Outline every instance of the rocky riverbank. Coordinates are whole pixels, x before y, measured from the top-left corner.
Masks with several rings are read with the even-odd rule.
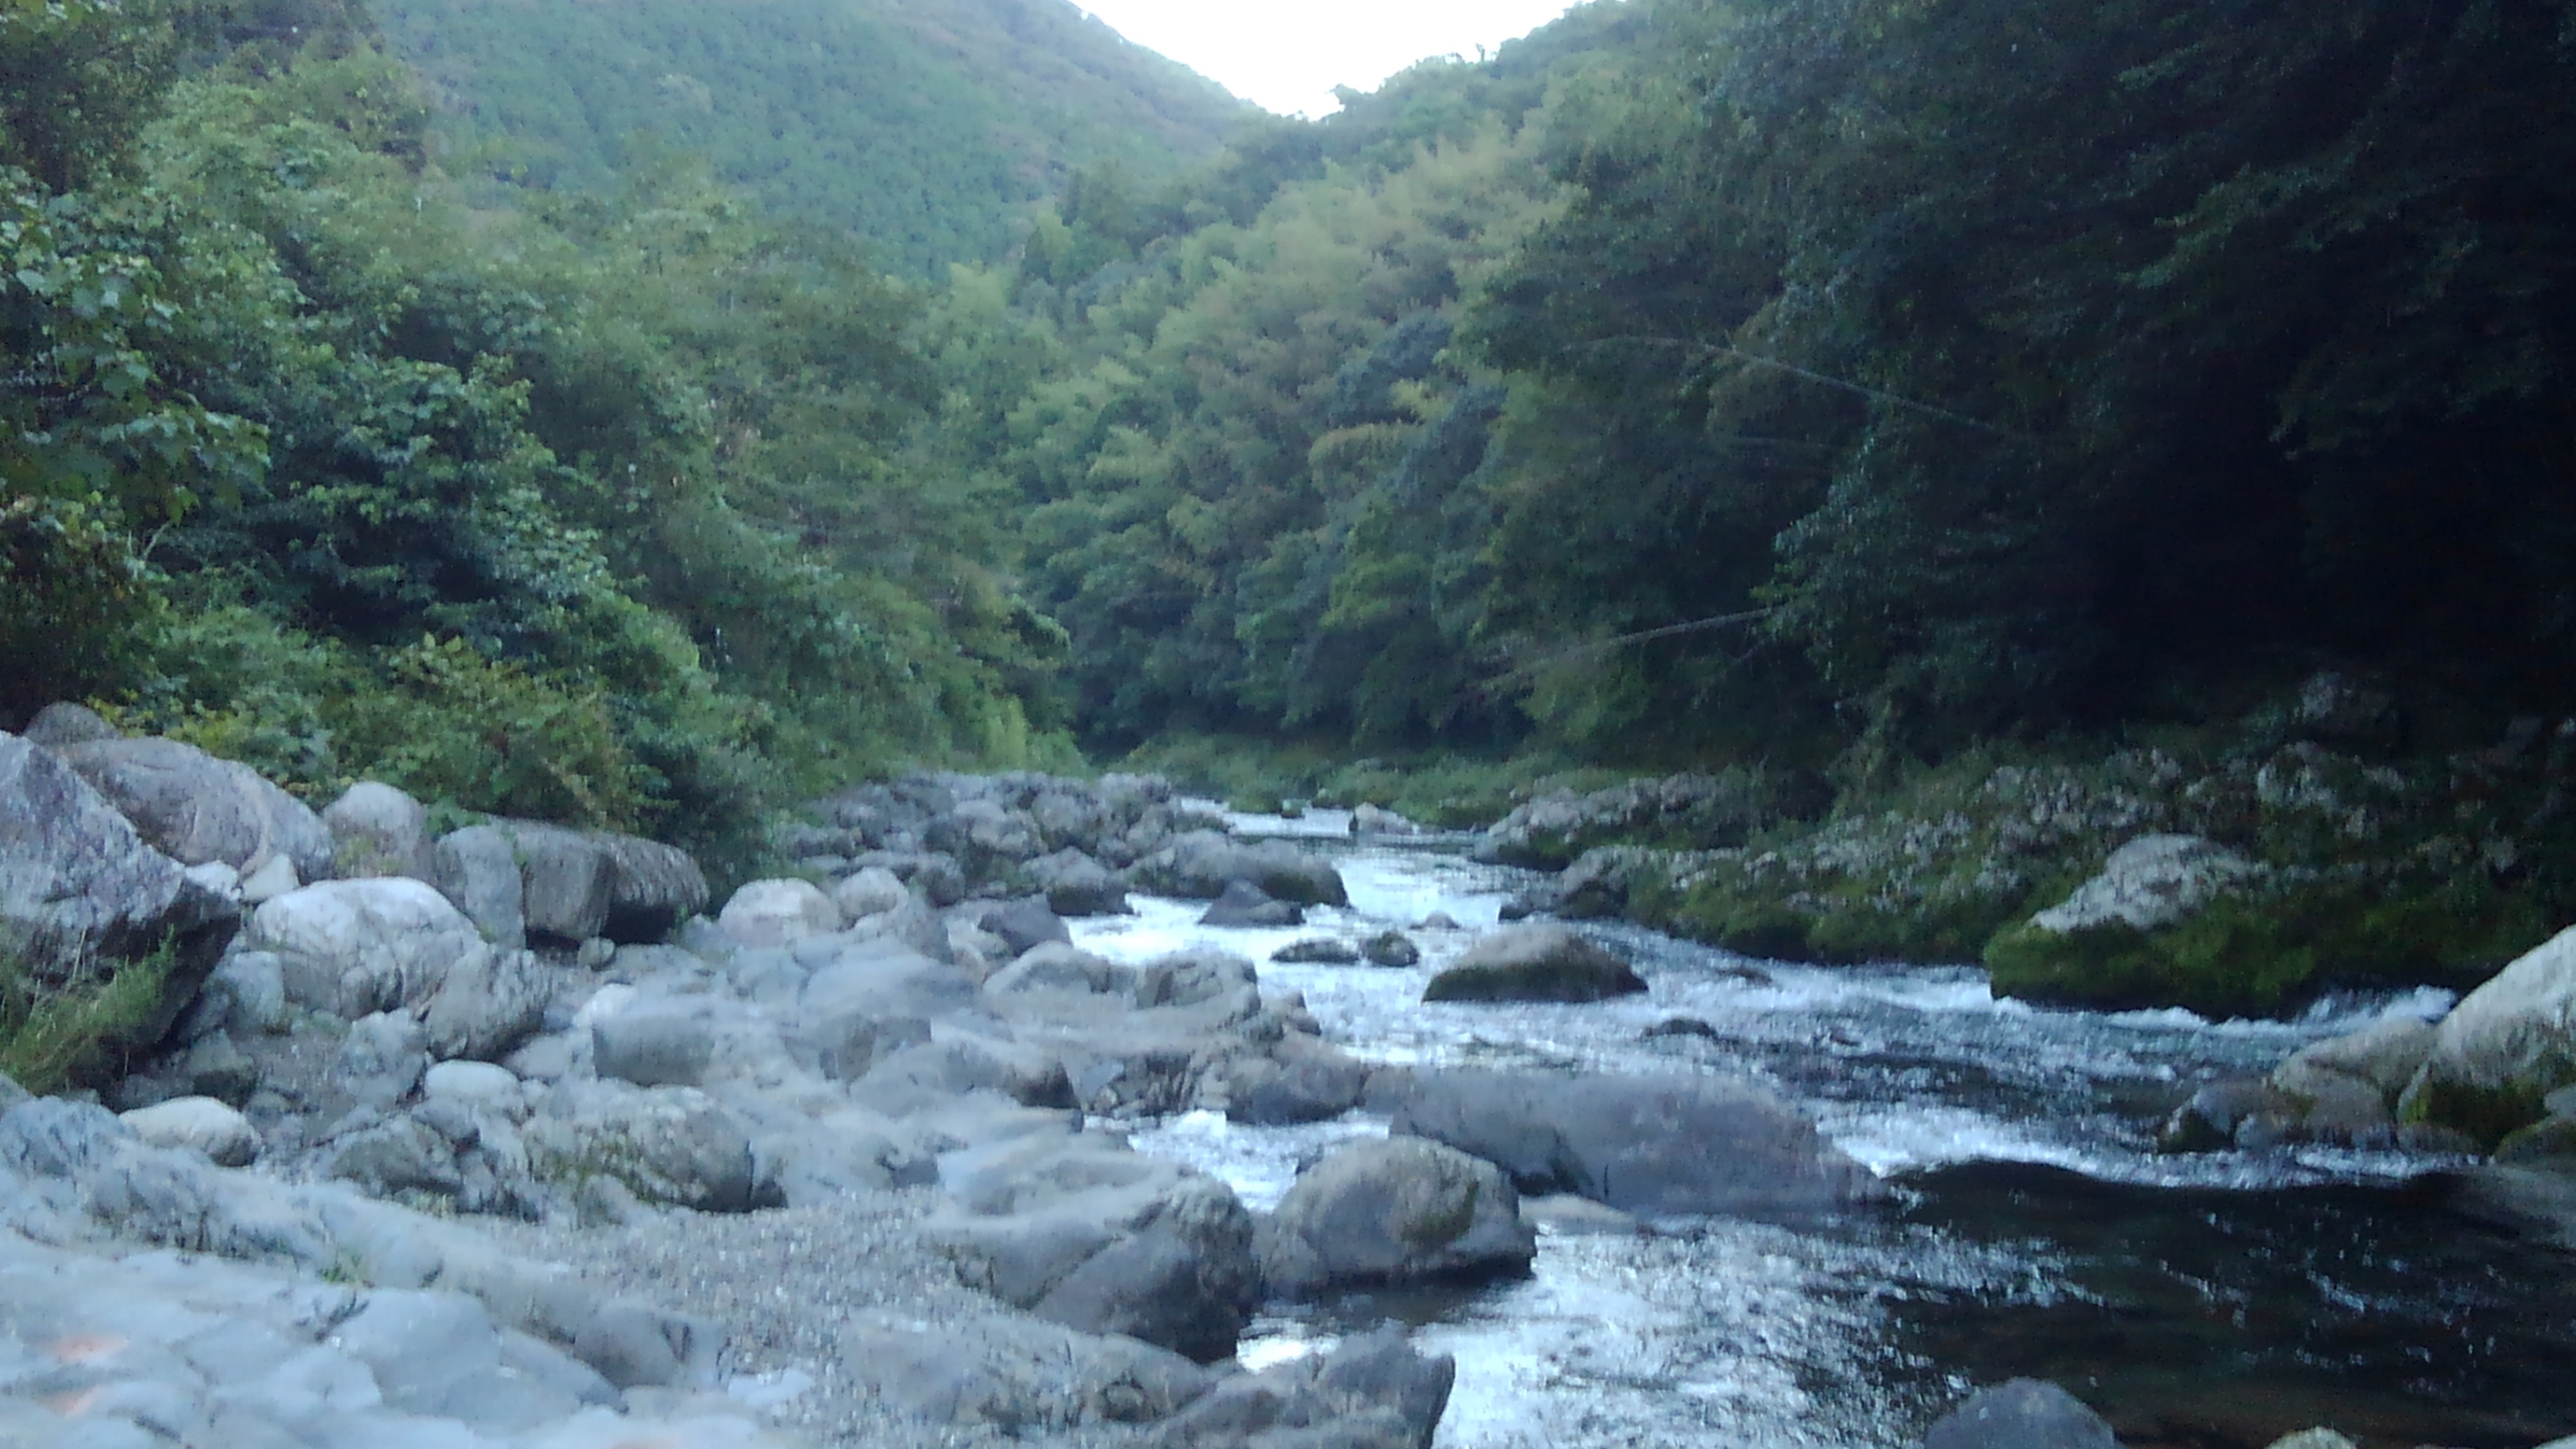
[[[162,741],[124,741],[60,711],[34,741],[0,736],[0,914],[27,1006],[9,1019],[9,1051],[88,1089],[0,1102],[0,1426],[24,1443],[615,1445],[978,1442],[1428,1446],[1453,1369],[1391,1328],[1252,1373],[1233,1359],[1260,1304],[1527,1273],[1538,1228],[1633,1231],[1658,1219],[1883,1212],[1887,1189],[1766,1087],[1728,1075],[1588,1076],[1378,1067],[1342,1052],[1247,959],[1205,949],[1119,962],[1075,948],[1065,918],[1124,911],[1128,890],[1207,901],[1208,919],[1284,926],[1349,894],[1330,861],[1284,840],[1243,841],[1153,777],[921,776],[837,794],[786,838],[800,874],[748,883],[717,907],[693,861],[650,841],[498,820],[432,837],[416,801],[367,784],[317,814],[238,769]],[[2539,1173],[2565,1131],[2566,953],[2554,945],[2418,1038],[2302,1054],[2250,1109],[2208,1102],[2178,1133],[2323,1135],[2353,1079],[2378,1095],[2388,1135],[2467,1103]],[[1275,1211],[1251,1211],[1223,1181],[1132,1149],[1125,1131],[1188,1110],[1262,1124],[1325,1121],[1362,1107],[1395,1131],[1310,1160]],[[1559,925],[1496,929],[1431,976],[1424,999],[1588,1003],[1644,988],[1625,960]],[[1967,1405],[1926,1442],[1998,1446],[2012,1413],[2082,1413],[2033,1390]],[[2499,1177],[2496,1211],[2547,1214],[2545,1191]],[[1411,940],[1389,931],[1367,941],[1368,959],[1410,962]],[[1380,812],[1366,828],[1394,838],[1411,827]]]
[[[2037,1002],[2114,1009],[2179,1005],[2213,1016],[2282,1013],[2331,990],[2429,984],[2466,991],[2567,922],[2576,722],[2518,721],[2491,745],[2436,754],[2409,748],[2396,704],[2336,675],[2319,675],[2295,698],[2258,713],[2236,730],[2086,759],[1969,755],[1804,819],[1787,783],[1755,775],[1685,777],[1529,800],[1484,834],[1487,857],[1560,872],[1531,905],[1575,918],[1616,916],[1755,956],[1811,962],[1976,961],[1990,968],[1998,990]]]

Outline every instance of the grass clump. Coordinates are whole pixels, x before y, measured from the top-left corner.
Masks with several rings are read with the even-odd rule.
[[[147,1048],[161,1014],[176,947],[167,942],[147,956],[117,964],[111,973],[94,980],[60,985],[43,982],[16,955],[0,954],[0,1070],[33,1094],[49,1095],[73,1086],[96,1085],[120,1072],[132,1052]]]

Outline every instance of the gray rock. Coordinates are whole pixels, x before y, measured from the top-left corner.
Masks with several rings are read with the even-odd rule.
[[[101,1106],[59,1098],[32,1098],[0,1114],[0,1166],[37,1177],[73,1178],[108,1160],[137,1139],[132,1129]]]
[[[141,1048],[157,1043],[192,999],[240,927],[238,908],[231,900],[190,877],[179,863],[149,847],[115,808],[52,753],[0,734],[0,952],[19,960],[38,989],[88,989],[112,979],[127,963],[153,956],[168,942],[174,946],[156,1002],[118,1046]]]
[[[411,1116],[398,1116],[338,1138],[326,1148],[320,1168],[325,1177],[349,1182],[373,1196],[419,1193],[451,1198],[465,1187],[452,1144],[438,1131]]]
[[[712,891],[696,858],[677,847],[618,833],[598,832],[592,838],[608,853],[612,882],[608,913],[598,933],[621,946],[661,942],[710,903]]]
[[[473,1110],[495,1112],[517,1119],[527,1113],[518,1076],[502,1065],[476,1061],[452,1060],[431,1065],[423,1074],[421,1088],[424,1100],[454,1102]]]
[[[702,1085],[713,1056],[715,1040],[712,1024],[703,1017],[680,1007],[663,1007],[632,1010],[601,1018],[592,1024],[594,1068],[600,1076],[619,1079],[641,1087]]]
[[[329,831],[309,808],[246,766],[217,758],[176,740],[143,738],[104,740],[60,747],[56,753],[125,815],[144,839],[185,866],[221,861],[248,878],[279,857],[290,862],[300,881],[318,881],[330,877],[333,847]]]
[[[1424,1001],[1521,1001],[1588,1002],[1647,991],[1646,983],[1619,957],[1562,925],[1542,924],[1501,928],[1481,939],[1425,987]]]
[[[852,942],[880,940],[895,943],[943,964],[956,964],[956,950],[948,926],[920,899],[908,893],[898,905],[855,923],[846,934]]]
[[[911,892],[893,872],[881,866],[867,866],[840,881],[833,890],[833,898],[845,918],[854,922],[881,912],[893,910],[911,898]]]
[[[1555,1236],[1626,1236],[1638,1233],[1642,1224],[1632,1215],[1572,1194],[1551,1194],[1522,1199],[1522,1219],[1536,1230]]]
[[[1030,897],[1012,901],[986,909],[977,918],[979,927],[1003,940],[1014,958],[1047,942],[1070,943],[1070,930],[1043,897]]]
[[[1978,1392],[1931,1426],[1923,1442],[1923,1449],[2119,1449],[2108,1424],[2078,1400],[2051,1382],[2018,1379]]]
[[[177,1074],[189,1093],[214,1098],[237,1107],[244,1104],[258,1091],[264,1075],[260,1063],[222,1031],[198,1039],[179,1060]]]
[[[409,1095],[430,1064],[425,1040],[417,1020],[407,1012],[374,1013],[351,1024],[337,1061],[339,1082],[360,1103],[384,1111]]]
[[[2111,925],[2123,925],[2139,931],[2157,931],[2189,919],[2215,899],[2259,874],[2256,864],[2212,841],[2195,836],[2160,834],[2137,837],[2112,853],[2099,874],[2078,888],[2066,901],[2032,916],[2031,926],[2059,935]]]
[[[333,1331],[338,1348],[369,1368],[388,1406],[413,1414],[449,1419],[504,1432],[525,1430],[578,1411],[582,1400],[574,1393],[516,1371],[505,1372],[501,1335],[478,1300],[456,1291],[372,1291],[357,1312]]]
[[[2438,1026],[2427,1059],[2406,1094],[2408,1114],[2484,1135],[2536,1119],[2546,1095],[2576,1083],[2576,929],[2569,929],[2522,956],[2464,998]]]
[[[850,944],[813,972],[800,989],[788,1043],[796,1058],[836,1079],[849,1079],[864,1074],[880,1054],[927,1037],[929,1019],[950,1015],[974,1004],[976,985],[958,969],[889,939]]]
[[[776,1203],[776,1187],[759,1174],[747,1129],[735,1115],[699,1090],[682,1087],[638,1088],[612,1081],[557,1083],[539,1116],[532,1118],[523,1133],[533,1174],[570,1189],[595,1176],[614,1177],[642,1200],[710,1212],[741,1212]]]
[[[514,950],[526,947],[524,892],[516,852],[508,837],[496,827],[480,824],[442,836],[432,848],[432,883],[497,949]]]
[[[949,1094],[981,1090],[995,1092],[1028,1107],[1070,1109],[1077,1105],[1064,1065],[1042,1049],[967,1033],[962,1033],[896,1045],[880,1040],[877,1054],[859,1085],[864,1100],[888,1100],[888,1088],[899,1087]]]
[[[419,801],[393,786],[365,781],[353,784],[320,816],[333,841],[334,873],[341,878],[400,876],[435,883],[427,810]]]
[[[22,1103],[32,1099],[31,1095],[5,1072],[0,1072],[0,1113],[4,1113]]]
[[[282,960],[272,952],[245,950],[231,953],[217,966],[208,984],[210,991],[219,987],[225,996],[226,1011],[218,1026],[248,1037],[285,1031],[287,1023],[287,1003]]]
[[[1289,1036],[1264,1056],[1241,1055],[1228,1063],[1225,1072],[1225,1111],[1229,1120],[1250,1125],[1286,1125],[1337,1118],[1358,1105],[1366,1087],[1370,1067],[1335,1048]]]
[[[150,1146],[198,1151],[222,1167],[242,1167],[257,1159],[263,1146],[259,1133],[242,1114],[219,1100],[203,1096],[178,1098],[121,1115],[120,1119],[142,1141]]]
[[[719,914],[718,924],[737,945],[754,948],[789,946],[801,941],[838,932],[843,924],[838,907],[817,886],[802,880],[765,880],[752,882],[738,889]]]
[[[1394,1138],[1340,1147],[1300,1175],[1276,1211],[1260,1225],[1255,1249],[1271,1290],[1301,1296],[1329,1287],[1386,1284],[1525,1273],[1535,1255],[1536,1235],[1521,1219],[1519,1196],[1495,1165],[1420,1138]]]
[[[264,903],[253,915],[244,942],[248,949],[270,952],[278,958],[288,997],[300,1005],[352,1019],[379,1011],[425,1004],[461,962],[492,954],[474,925],[433,888],[413,880],[388,878],[324,883]]]
[[[728,1336],[720,1325],[698,1317],[667,1312],[628,1302],[609,1302],[586,1314],[571,1338],[572,1353],[618,1388],[701,1382],[710,1379]]]
[[[1198,921],[1203,926],[1230,928],[1275,928],[1302,925],[1304,912],[1298,905],[1272,898],[1256,885],[1241,879],[1227,884]]]
[[[1192,1179],[1164,1196],[1119,1239],[1093,1253],[1029,1307],[1038,1316],[1089,1332],[1128,1335],[1206,1363],[1231,1358],[1259,1292],[1259,1272],[1252,1254],[1252,1221],[1228,1187],[1206,1179]]]
[[[2437,1034],[2432,1024],[2402,1017],[2377,1023],[2359,1032],[2314,1043],[2293,1054],[2274,1074],[2275,1087],[2302,1096],[2321,1074],[2364,1083],[2392,1103],[2431,1056]]]
[[[2168,1117],[2157,1138],[2160,1152],[2201,1152],[2256,1145],[2253,1140],[2269,1132],[2276,1141],[2288,1135],[2288,1126],[2302,1114],[2298,1101],[2258,1079],[2224,1079],[2202,1085]]]
[[[1760,1087],[1711,1077],[1638,1076],[1565,1078],[1469,1071],[1426,1074],[1390,1089],[1393,1132],[1431,1138],[1499,1165],[1522,1193],[1572,1192],[1623,1210],[1647,1215],[1740,1214],[1819,1211],[1885,1198],[1885,1188],[1790,1107]]]
[[[1050,909],[1060,916],[1079,917],[1126,914],[1129,910],[1126,893],[1115,876],[1097,860],[1079,850],[1067,848],[1029,862],[1027,869],[1028,880],[1042,893]]]
[[[1217,830],[1188,831],[1137,862],[1134,874],[1137,886],[1163,894],[1196,899],[1216,899],[1228,884],[1239,881],[1251,884],[1270,897],[1295,904],[1348,905],[1347,888],[1330,863],[1286,841],[1236,842]]]
[[[854,862],[860,868],[878,867],[889,870],[935,908],[943,909],[957,904],[965,898],[967,883],[963,869],[953,856],[939,852],[893,852],[877,851],[863,855]]]
[[[553,990],[552,977],[532,953],[481,948],[457,960],[426,1004],[422,1019],[425,1046],[434,1059],[498,1060],[538,1034]]]
[[[1330,964],[1341,965],[1356,964],[1361,958],[1360,948],[1336,938],[1318,937],[1295,941],[1273,952],[1270,959],[1281,964]]]
[[[1364,945],[1363,953],[1372,965],[1389,968],[1407,968],[1420,964],[1421,950],[1407,937],[1398,931],[1388,930],[1373,937]]]
[[[1179,1355],[1126,1337],[1090,1335],[1057,1325],[999,1314],[930,1326],[887,1318],[854,1324],[842,1337],[843,1362],[855,1381],[891,1407],[934,1424],[986,1428],[1021,1437],[1097,1424],[1134,1424],[1164,1419],[1205,1392],[1215,1376]]]
[[[123,733],[91,709],[74,702],[57,702],[40,709],[21,736],[30,744],[49,749],[58,749],[65,746],[122,739]]]
[[[619,874],[608,847],[589,833],[564,827],[523,821],[498,821],[493,826],[510,842],[521,876],[523,920],[528,937],[571,946],[603,935],[615,900]]]
[[[1345,1340],[1327,1356],[1303,1359],[1257,1375],[1238,1375],[1221,1381],[1150,1434],[1144,1442],[1153,1449],[1423,1449],[1429,1449],[1455,1379],[1455,1363],[1450,1357],[1420,1355],[1392,1325]]]
[[[1350,822],[1350,833],[1360,837],[1383,836],[1405,837],[1423,834],[1423,826],[1397,813],[1372,804],[1363,803],[1353,810]]]

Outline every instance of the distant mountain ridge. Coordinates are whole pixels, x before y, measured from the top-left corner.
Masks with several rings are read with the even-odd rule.
[[[776,214],[853,229],[873,241],[887,267],[917,273],[1001,256],[1026,205],[1081,168],[1114,161],[1144,179],[1168,175],[1215,152],[1235,126],[1259,112],[1196,73],[1123,37],[1065,0],[377,0],[387,42],[422,73],[439,99],[450,152],[556,190],[598,190],[657,149],[697,155]]]

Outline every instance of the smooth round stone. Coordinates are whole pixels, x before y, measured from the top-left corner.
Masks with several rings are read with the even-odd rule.
[[[422,1082],[423,1096],[433,1100],[448,1100],[471,1105],[505,1106],[517,1103],[521,1099],[520,1079],[507,1068],[491,1063],[461,1060],[439,1062],[427,1069]]]
[[[192,1149],[203,1152],[220,1166],[243,1167],[256,1159],[263,1145],[259,1134],[243,1115],[225,1103],[209,1097],[182,1097],[121,1114],[120,1120],[146,1143],[156,1147]]]

